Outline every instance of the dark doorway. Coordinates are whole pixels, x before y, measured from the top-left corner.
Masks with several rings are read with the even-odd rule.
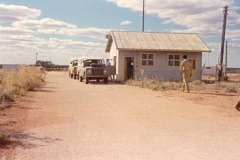
[[[125,72],[125,75],[124,79],[126,80],[131,79],[134,77],[134,58],[132,57],[125,57],[125,70],[124,68]]]

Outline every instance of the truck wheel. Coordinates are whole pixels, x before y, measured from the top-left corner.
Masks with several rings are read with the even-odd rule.
[[[107,84],[108,82],[108,78],[104,78],[104,83]]]
[[[74,74],[74,78],[75,80],[77,75],[75,74]]]
[[[73,74],[72,73],[70,77],[73,78]]]
[[[83,77],[81,75],[79,79],[80,81],[81,83],[83,81]]]
[[[85,84],[88,84],[89,82],[89,78],[86,77],[85,80]]]

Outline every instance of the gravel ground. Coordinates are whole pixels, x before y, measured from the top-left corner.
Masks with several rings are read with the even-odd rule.
[[[24,104],[28,110],[23,125],[24,132],[16,134],[15,138],[21,139],[21,144],[16,147],[10,159],[19,160],[158,160],[162,159],[167,160],[236,160],[240,159],[239,144],[240,127],[239,123],[240,119],[240,113],[235,110],[233,105],[238,101],[240,95],[218,95],[198,93],[198,92],[188,94],[178,91],[158,92],[146,89],[118,84],[109,83],[108,85],[101,83],[93,82],[87,85],[81,82],[69,78],[67,73],[63,72],[48,72],[45,86],[38,92],[31,92],[31,101]]]

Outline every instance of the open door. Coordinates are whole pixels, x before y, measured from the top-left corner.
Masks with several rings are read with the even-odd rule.
[[[192,81],[196,80],[196,59],[190,58],[189,59],[192,64],[192,78],[191,76],[190,81]]]
[[[125,61],[124,68],[124,80],[133,79],[134,77],[134,58],[132,57],[125,57],[124,63]]]

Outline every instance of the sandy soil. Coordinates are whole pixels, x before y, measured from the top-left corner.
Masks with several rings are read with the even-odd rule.
[[[239,94],[214,93],[199,91],[195,91],[189,94],[178,91],[156,91],[123,85],[110,83],[106,85],[94,82],[87,85],[76,80],[70,79],[67,73],[63,72],[49,72],[46,80],[47,82],[42,89],[36,92],[31,92],[24,98],[16,102],[13,107],[0,113],[0,127],[15,131],[11,138],[15,142],[6,147],[0,147],[0,160],[6,159],[23,160],[77,160],[147,160],[157,160],[161,159],[168,160],[193,160],[208,159],[215,160],[227,159],[236,160],[240,158],[239,146],[240,142],[239,136],[240,132],[240,112],[236,111],[234,107],[240,98]]]

